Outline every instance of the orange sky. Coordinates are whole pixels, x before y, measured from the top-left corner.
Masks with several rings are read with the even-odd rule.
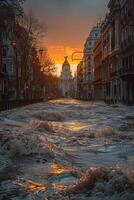
[[[55,62],[57,70],[57,74],[60,75],[61,70],[63,62],[64,62],[64,57],[67,56],[68,58],[68,60],[71,66],[72,73],[74,76],[74,74],[76,70],[77,64],[81,61],[79,60],[72,60],[72,54],[75,52],[80,51],[80,52],[84,49],[80,48],[76,48],[68,46],[57,45],[53,46],[51,45],[47,47],[48,51],[49,54],[53,61]],[[82,54],[77,54],[79,55],[75,55],[74,58],[79,59],[83,58],[82,57]]]
[[[64,60],[64,56],[68,56],[69,62],[73,65],[72,69],[74,69],[74,65],[75,65],[79,62],[73,61],[72,63],[71,56],[74,51],[82,51],[85,41],[89,34],[92,27],[97,24],[100,19],[103,19],[105,14],[107,11],[107,5],[110,0],[27,0],[24,5],[26,11],[32,10],[35,15],[43,25],[47,26],[47,31],[46,36],[40,44],[40,48],[47,47],[49,55],[59,67],[58,70],[58,74],[61,68],[61,64]]]
[[[82,51],[82,48],[75,48],[67,46],[58,45],[52,46],[51,45],[46,48],[48,48],[48,52],[51,57],[55,62],[57,64],[62,64],[64,60],[64,57],[67,56],[68,56],[68,61],[69,59],[70,64],[76,64],[79,62],[77,61],[72,61],[72,57],[71,59],[73,52],[80,51]]]

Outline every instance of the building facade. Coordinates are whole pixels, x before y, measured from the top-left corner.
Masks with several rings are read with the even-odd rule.
[[[102,38],[100,37],[95,44],[93,54],[94,52],[94,96],[95,100],[103,100],[104,96],[104,90],[102,80]]]
[[[73,79],[71,71],[71,67],[67,59],[67,57],[65,57],[65,60],[62,66],[62,69],[60,77],[60,88],[62,97],[66,98],[70,98],[72,96],[73,90]]]
[[[93,28],[89,36],[86,41],[84,48],[83,65],[82,63],[83,68],[78,65],[77,73],[78,79],[82,80],[78,82],[78,97],[81,98],[81,94],[83,95],[83,99],[89,99],[95,98],[95,100],[103,100],[109,103],[116,103],[121,102],[130,105],[134,104],[134,0],[110,0],[108,6],[109,12],[106,16],[101,25]],[[81,70],[83,72],[83,76],[84,77],[80,76]]]
[[[0,72],[0,101],[13,100],[21,100],[25,99],[27,100],[32,99],[36,97],[38,99],[42,97],[41,93],[41,89],[40,80],[36,79],[41,79],[40,64],[37,51],[33,49],[29,35],[25,28],[16,23],[15,16],[14,12],[11,6],[3,3],[1,7],[0,16]]]
[[[120,1],[118,0],[110,0],[108,7],[110,11],[109,16],[110,34],[110,99],[113,103],[120,102],[121,98],[121,83],[118,72],[120,65],[120,58],[119,60],[120,54],[120,40],[121,36],[120,23]]]
[[[98,65],[98,61],[97,52],[99,48],[97,49],[99,41],[103,42],[102,43],[102,48],[101,77],[102,81],[99,83],[103,83],[103,99],[108,102],[115,103],[119,102],[129,104],[129,105],[134,104],[134,13],[134,0],[110,0],[108,5],[109,13],[106,17],[101,26],[101,36],[94,49],[95,72],[94,75],[97,81],[100,71],[96,69]],[[102,89],[100,88],[98,92],[99,93]],[[96,81],[94,84],[96,85]],[[101,50],[100,53],[101,55]]]
[[[10,76],[14,77],[15,75],[15,66],[14,51],[11,45],[11,41],[10,39],[13,33],[13,29],[15,24],[15,17],[13,12],[11,9],[7,9],[7,6],[3,5],[1,8],[0,17],[1,18],[0,23],[0,100],[4,100],[9,98],[9,80],[10,80],[9,76],[12,77]]]
[[[134,1],[132,0],[120,0],[121,12],[121,40],[120,63],[119,74],[121,81],[121,102],[131,105],[132,104],[134,104]]]
[[[95,81],[95,85],[98,84],[99,90],[98,88],[98,93],[101,94],[101,99],[105,99],[103,100],[110,103],[115,103],[119,101],[120,101],[120,92],[121,94],[120,85],[120,81],[118,73],[119,68],[120,64],[119,58],[120,54],[120,5],[118,0],[110,0],[109,4],[108,5],[110,12],[106,16],[104,20],[101,25],[101,35],[94,49],[94,51],[95,69],[98,65],[101,66],[98,70],[98,72],[96,68],[94,75],[96,80],[99,76],[100,82],[96,83]],[[97,55],[98,50],[99,51],[99,55]],[[102,58],[102,61],[98,59]]]
[[[83,68],[84,70],[83,65],[83,61],[81,61],[77,66],[77,95],[76,95],[78,99],[83,99],[84,94],[83,93],[83,88],[84,84],[83,83],[84,79],[84,75],[83,71],[84,73]]]
[[[89,35],[89,37],[88,37],[84,46],[84,54],[83,58],[84,72],[83,89],[84,90],[83,93],[84,94],[83,99],[84,99],[88,100],[93,98],[94,94],[93,82],[94,80],[94,61],[93,50],[95,43],[100,36],[100,26],[98,25],[94,27],[93,27]]]

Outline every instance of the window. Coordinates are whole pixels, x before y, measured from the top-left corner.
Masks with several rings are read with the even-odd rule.
[[[132,65],[133,60],[132,55],[129,55],[129,66],[131,69]]]
[[[11,66],[10,69],[11,74],[13,74],[15,72],[15,68],[14,63],[11,62],[10,65]]]
[[[2,81],[0,79],[0,91],[2,91]]]
[[[129,39],[131,42],[132,38],[132,26],[133,25],[129,24]]]
[[[4,81],[3,90],[4,94],[7,94],[8,90],[8,83],[5,79]]]
[[[95,33],[96,38],[98,35],[98,33]]]
[[[92,45],[92,41],[90,41],[89,44],[90,47]]]
[[[7,48],[4,47],[2,51],[3,58],[4,57],[8,56],[7,55]]]
[[[126,66],[128,69],[128,57],[126,57]]]
[[[2,67],[2,72],[5,73],[7,72],[6,66],[5,62]]]
[[[125,59],[123,57],[122,62],[122,66],[125,67]]]

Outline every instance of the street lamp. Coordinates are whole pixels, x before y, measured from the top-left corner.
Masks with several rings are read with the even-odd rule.
[[[40,59],[42,59],[42,57],[44,50],[45,49],[41,48],[39,49]]]
[[[16,46],[16,42],[14,40],[12,43],[12,46],[15,50]]]
[[[19,83],[18,70],[18,63],[17,50],[17,46],[16,41],[12,41],[12,43],[11,44],[15,52],[15,60],[16,74],[16,97],[18,100],[19,96]]]
[[[40,59],[40,63],[41,69],[40,70],[43,75],[43,73],[44,71],[42,62],[43,60],[42,61],[44,49],[42,48],[39,49]],[[45,95],[45,91],[44,93],[45,89],[45,86],[43,84],[41,94],[42,97],[46,96]]]
[[[41,71],[42,73],[43,71],[42,61],[44,49],[42,48],[39,49],[40,59]]]

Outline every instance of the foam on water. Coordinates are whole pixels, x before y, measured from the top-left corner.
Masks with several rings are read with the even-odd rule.
[[[1,141],[2,149],[12,156],[20,156],[37,154],[41,154],[52,155],[51,149],[49,147],[47,140],[46,134],[38,134],[40,133],[35,131],[40,130],[42,130],[46,132],[52,130],[49,125],[48,123],[33,121],[32,120],[29,124],[23,127],[22,124],[21,124],[16,123],[17,129],[12,129],[10,133],[6,134],[5,135],[4,130],[2,134],[1,132]],[[14,127],[14,120],[12,124],[10,120],[10,122]]]
[[[69,199],[98,199],[96,200],[103,199],[107,200],[109,199],[113,200],[117,197],[121,197],[118,199],[125,200],[127,196],[128,198],[129,196],[131,200],[134,196],[134,171],[126,171],[126,170],[119,167],[111,168],[97,168],[95,167],[90,169],[90,170],[83,174],[84,175],[73,184],[69,186],[67,185],[54,184],[53,187],[58,191],[57,199],[61,199],[58,196],[60,193],[61,197],[67,198],[68,196],[72,197]]]
[[[34,113],[33,117],[37,118],[38,119],[44,121],[42,120],[47,121],[63,121],[64,119],[63,114],[62,116],[59,112],[55,111],[51,112],[53,111],[47,112],[43,111],[45,112],[38,112]]]
[[[84,102],[73,100],[57,100],[46,103],[38,104],[6,112],[0,114],[0,147],[1,169],[3,173],[11,161],[15,167],[19,170],[14,177],[15,180],[7,179],[0,183],[0,197],[15,200],[19,200],[23,199],[28,200],[45,199],[59,200],[70,199],[76,200],[81,199],[102,200],[115,200],[119,199],[124,200],[133,199],[134,195],[134,173],[133,169],[134,163],[134,137],[133,114],[133,107],[129,108],[120,105],[115,107],[106,105],[100,102],[96,103]],[[117,166],[118,162],[121,167]]]

